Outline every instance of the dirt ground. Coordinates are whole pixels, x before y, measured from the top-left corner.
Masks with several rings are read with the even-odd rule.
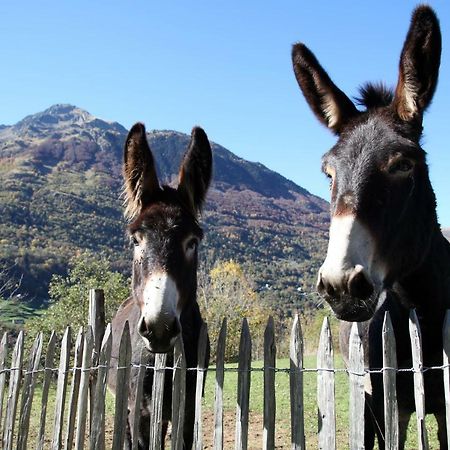
[[[249,419],[248,450],[258,450],[262,448],[263,430],[263,415],[250,412]],[[235,411],[224,411],[224,449],[234,449],[235,437],[235,429],[236,415]],[[203,411],[203,449],[213,449],[214,420],[214,415],[213,411]],[[284,431],[279,423],[275,436],[276,444],[275,449],[286,449],[290,448],[290,431],[287,425]]]

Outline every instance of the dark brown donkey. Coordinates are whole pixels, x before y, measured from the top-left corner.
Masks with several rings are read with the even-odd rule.
[[[450,307],[450,246],[443,236],[436,218],[435,197],[429,179],[425,152],[420,145],[423,113],[431,102],[437,83],[441,51],[441,37],[439,24],[433,9],[421,5],[414,11],[409,31],[401,54],[397,87],[394,92],[380,85],[367,84],[361,91],[360,109],[333,83],[310,50],[301,43],[293,47],[293,64],[296,77],[304,96],[318,119],[338,136],[337,144],[323,156],[323,170],[330,179],[331,203],[331,221],[328,253],[318,275],[318,290],[325,296],[338,318],[348,321],[365,321],[364,345],[368,366],[382,367],[381,332],[384,312],[389,309],[395,329],[399,367],[412,368],[408,323],[409,309],[416,308],[422,331],[424,366],[442,365],[442,328],[445,311]],[[384,448],[384,424],[382,375],[371,375],[371,391],[367,390],[365,440],[367,449],[373,448],[376,432],[380,448]],[[436,415],[441,450],[447,448],[442,370],[425,371],[426,412]],[[400,447],[404,448],[408,421],[415,408],[412,373],[398,373],[397,381],[400,428]],[[350,324],[343,322],[341,336],[347,337]],[[341,339],[343,354],[348,353],[348,340]]]
[[[159,185],[153,157],[147,141],[144,125],[138,123],[131,129],[126,140],[124,154],[124,169],[126,204],[126,216],[132,221],[127,230],[134,248],[132,276],[132,296],[121,305],[112,322],[113,340],[113,362],[116,362],[120,338],[125,321],[129,322],[132,339],[132,357],[134,362],[139,361],[143,348],[148,349],[146,364],[154,365],[154,353],[168,352],[167,365],[173,364],[172,350],[176,339],[181,333],[184,344],[187,367],[197,367],[197,346],[202,320],[196,298],[197,282],[198,248],[203,233],[197,220],[211,179],[212,165],[211,149],[207,136],[201,128],[193,128],[191,142],[180,167],[178,188]],[[149,410],[153,379],[153,371],[148,369],[145,375],[138,437],[140,449],[149,449]],[[184,449],[192,448],[193,437],[196,371],[188,371],[186,375],[186,406],[184,428]],[[163,443],[171,415],[171,400],[172,372],[166,371],[163,411]],[[110,387],[115,391],[117,387],[114,369],[109,379]],[[134,417],[134,398],[129,398],[129,417]],[[130,424],[128,424],[128,434],[126,448],[131,448]],[[137,380],[132,378],[130,386],[135,386]]]

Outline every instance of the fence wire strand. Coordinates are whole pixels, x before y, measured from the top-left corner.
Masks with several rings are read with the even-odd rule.
[[[345,373],[357,376],[364,376],[368,374],[380,374],[386,371],[393,371],[399,373],[403,373],[407,372],[414,373],[424,373],[433,370],[442,370],[450,368],[450,363],[437,366],[422,367],[418,369],[412,368],[397,368],[393,367],[373,368],[367,368],[362,372],[356,372],[346,368],[309,368],[305,367],[291,368],[282,368],[266,366],[267,367],[252,367],[248,369],[230,368],[223,368],[224,372],[231,372],[235,373],[244,372],[259,372],[263,373],[267,370],[279,373],[315,373],[322,372]],[[87,368],[76,366],[72,367],[65,371],[60,371],[58,367],[54,367],[42,368],[30,371],[18,367],[4,368],[0,370],[0,375],[4,373],[11,373],[18,370],[22,370],[22,375],[28,375],[42,373],[49,371],[57,373],[70,374],[76,371],[83,372],[94,372],[102,368],[113,370],[123,370],[131,368],[144,368],[148,370],[159,371],[168,371],[179,370],[205,372],[217,372],[217,367],[206,368],[192,367],[170,366],[155,369],[155,366],[137,363],[131,363],[127,366],[114,367],[110,365],[102,364]]]

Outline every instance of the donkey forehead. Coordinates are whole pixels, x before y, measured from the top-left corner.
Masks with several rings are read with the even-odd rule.
[[[343,169],[348,168],[354,171],[368,170],[375,169],[377,166],[386,162],[393,156],[398,154],[415,159],[422,159],[424,154],[423,150],[413,140],[409,139],[400,133],[384,119],[376,116],[370,116],[356,123],[343,133],[335,146],[323,156],[323,165],[325,170],[328,165],[332,166],[336,169]]]
[[[168,204],[160,202],[156,202],[143,210],[139,216],[129,227],[129,232],[133,233],[137,232],[155,234],[166,237],[172,236],[175,237],[181,237],[190,234],[194,234],[201,238],[203,233],[195,218],[190,214],[180,205]]]

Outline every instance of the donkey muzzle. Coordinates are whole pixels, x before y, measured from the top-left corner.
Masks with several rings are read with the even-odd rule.
[[[138,324],[138,331],[143,339],[148,350],[154,353],[166,353],[173,349],[176,339],[181,332],[181,327],[178,319],[176,318],[170,322],[160,323],[147,323],[143,315]]]
[[[141,306],[141,318],[138,325],[138,331],[150,351],[158,353],[166,352],[172,349],[176,338],[180,334],[181,330],[179,319],[180,315],[179,309],[179,300],[180,296],[175,282],[169,274],[162,272],[158,272],[151,275],[145,284]]]

